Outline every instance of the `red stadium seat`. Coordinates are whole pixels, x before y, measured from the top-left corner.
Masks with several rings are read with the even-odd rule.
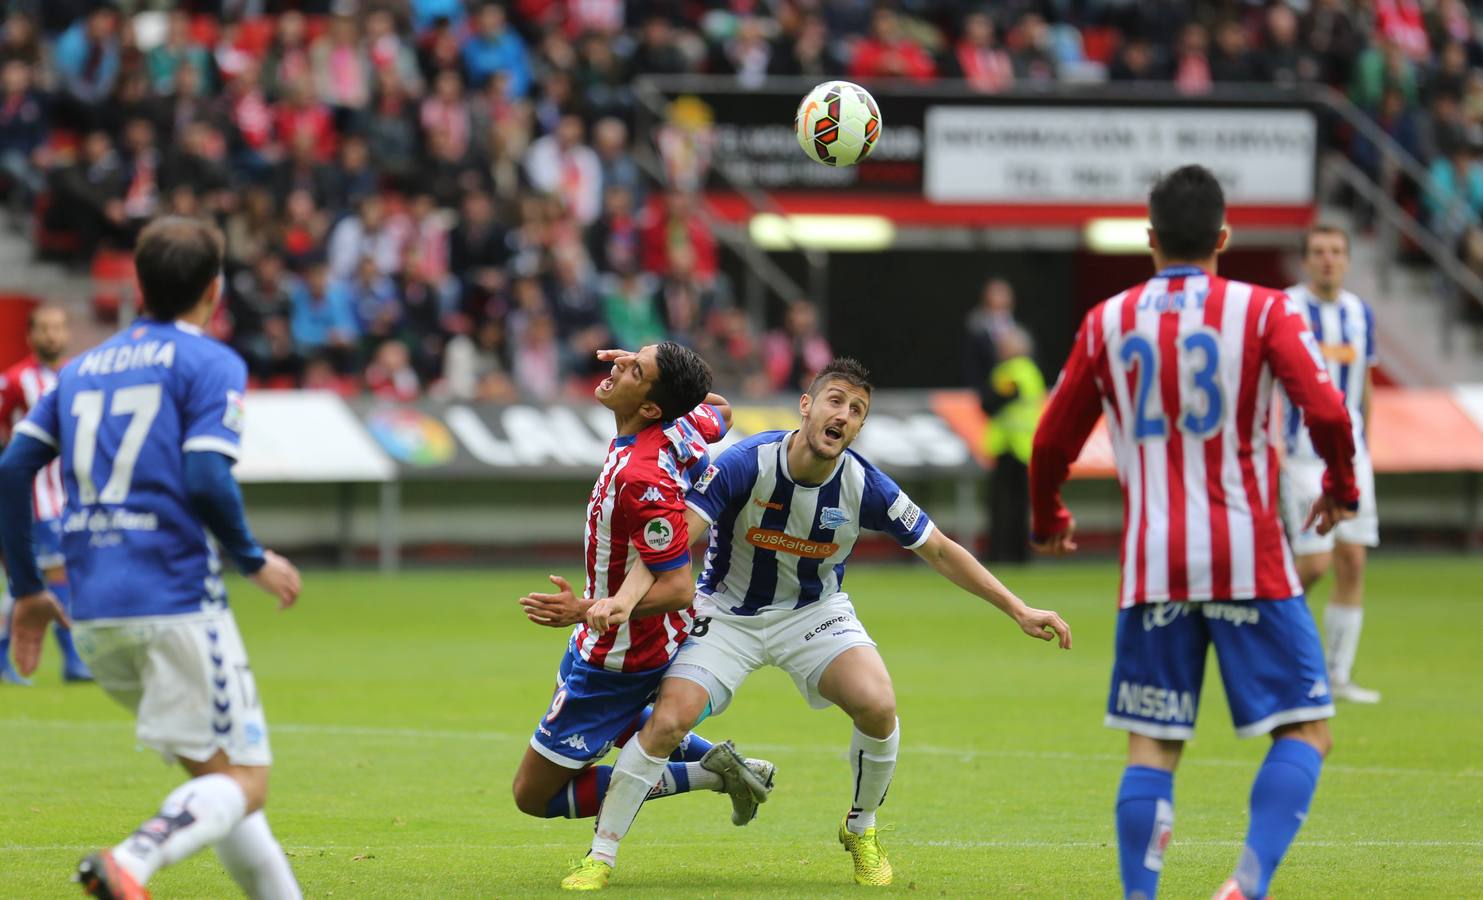
[[[276,20],[270,17],[247,19],[241,22],[238,45],[241,49],[255,57],[260,59],[265,56],[272,41],[276,27]]]
[[[104,321],[118,318],[120,308],[126,303],[134,305],[137,298],[137,289],[132,255],[127,252],[112,250],[102,250],[94,257],[90,273],[93,281],[92,305],[96,316]]]
[[[192,42],[208,48],[213,47],[217,40],[219,29],[216,17],[202,14],[192,18],[190,29],[190,35]]]
[[[1087,60],[1104,64],[1109,64],[1122,42],[1120,33],[1115,28],[1101,27],[1088,27],[1082,31],[1083,51],[1084,56]]]

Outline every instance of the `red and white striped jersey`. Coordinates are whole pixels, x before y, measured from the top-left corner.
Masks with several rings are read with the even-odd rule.
[[[590,497],[585,524],[585,599],[601,599],[616,594],[635,559],[657,574],[690,564],[690,538],[686,524],[684,497],[695,475],[709,466],[708,444],[722,439],[727,428],[717,409],[704,404],[686,416],[669,423],[652,425],[637,434],[614,438]],[[599,634],[583,623],[574,627],[573,642],[580,657],[589,664],[613,671],[647,671],[667,664],[687,635],[694,614],[687,610],[631,620]]]
[[[1037,431],[1031,465],[1031,489],[1035,535],[1048,537],[1065,530],[1071,520],[1059,490],[1101,412],[1106,415],[1124,499],[1120,608],[1148,602],[1195,600],[1282,599],[1302,593],[1279,520],[1278,459],[1271,439],[1274,378],[1302,411],[1318,454],[1328,463],[1325,492],[1348,505],[1358,500],[1353,467],[1355,447],[1343,399],[1331,381],[1301,311],[1282,292],[1221,278],[1187,266],[1173,268],[1096,306],[1087,315]]]
[[[33,355],[22,360],[0,374],[0,434],[8,444],[14,426],[25,418],[43,395],[55,389],[57,382],[57,372],[41,364]],[[60,458],[50,463],[37,473],[33,495],[33,513],[36,521],[48,521],[61,517],[65,504],[65,492],[61,477]]]

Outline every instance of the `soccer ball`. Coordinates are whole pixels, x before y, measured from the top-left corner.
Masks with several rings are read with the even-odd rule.
[[[856,164],[869,156],[881,132],[882,120],[875,100],[863,87],[846,81],[831,81],[817,85],[802,99],[795,118],[796,137],[805,154],[815,161],[828,166],[848,166]]]

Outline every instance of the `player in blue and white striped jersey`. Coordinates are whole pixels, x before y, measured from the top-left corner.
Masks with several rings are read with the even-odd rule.
[[[678,742],[702,717],[724,711],[742,680],[766,664],[785,670],[815,709],[837,704],[854,722],[850,754],[853,794],[838,838],[854,859],[854,879],[860,884],[889,885],[892,869],[876,837],[875,818],[894,773],[899,737],[894,691],[886,667],[843,589],[846,564],[863,529],[883,532],[915,552],[956,585],[988,601],[1015,620],[1026,634],[1070,648],[1070,630],[1057,614],[1028,607],[963,548],[946,536],[894,481],[849,448],[864,423],[872,396],[867,371],[855,360],[837,359],[820,373],[800,401],[801,428],[758,434],[726,450],[701,474],[687,495],[689,533],[711,535],[705,571],[697,588],[694,627],[665,676],[650,720],[621,751],[599,818],[590,857],[612,866],[621,840]],[[631,614],[632,599],[611,598],[592,605],[588,623],[605,628]]]
[[[1360,505],[1356,517],[1342,522],[1326,535],[1302,527],[1312,503],[1322,492],[1324,462],[1318,456],[1294,405],[1288,402],[1283,423],[1285,454],[1281,480],[1283,509],[1300,582],[1306,592],[1332,566],[1336,583],[1324,617],[1326,653],[1332,695],[1337,699],[1366,703],[1379,702],[1380,693],[1354,685],[1351,679],[1363,618],[1363,578],[1368,548],[1378,546],[1379,538],[1373,467],[1367,443],[1376,336],[1373,312],[1363,300],[1342,287],[1349,263],[1348,235],[1338,227],[1318,224],[1305,235],[1303,264],[1307,281],[1285,291],[1305,317],[1330,378],[1343,395],[1354,431],[1356,479],[1360,489]]]

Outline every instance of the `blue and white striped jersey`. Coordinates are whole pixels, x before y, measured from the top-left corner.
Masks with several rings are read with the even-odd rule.
[[[1333,383],[1343,394],[1352,423],[1357,451],[1362,454],[1367,452],[1365,439],[1366,429],[1363,414],[1364,393],[1367,376],[1376,359],[1374,318],[1370,306],[1350,291],[1341,291],[1337,301],[1327,302],[1318,299],[1304,284],[1287,288],[1286,293],[1303,313]],[[1307,431],[1295,406],[1288,401],[1283,426],[1285,446],[1288,458],[1298,460],[1318,460]]]
[[[885,532],[910,550],[926,542],[934,527],[929,518],[892,480],[850,449],[840,456],[833,473],[822,485],[808,486],[796,483],[788,473],[786,449],[792,431],[761,432],[726,449],[700,476],[686,496],[687,505],[714,527],[698,592],[735,615],[754,615],[764,609],[797,609],[841,593],[846,564],[862,529]]]

